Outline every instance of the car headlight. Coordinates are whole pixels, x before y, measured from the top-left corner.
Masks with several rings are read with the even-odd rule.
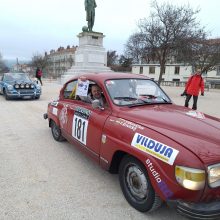
[[[8,85],[7,88],[9,90],[13,90],[13,86],[12,85]]]
[[[220,164],[214,164],[216,165],[209,166],[208,169],[208,182],[210,187],[214,188],[220,186]]]
[[[41,86],[40,85],[36,85],[36,88],[39,90],[41,90]]]
[[[32,84],[29,86],[33,89],[34,88],[34,84]]]
[[[24,88],[26,86],[24,84],[20,84],[20,88]]]
[[[30,87],[29,84],[25,84],[25,88],[29,88]]]
[[[14,85],[15,89],[19,89],[19,84],[16,84]]]
[[[182,166],[176,166],[175,169],[175,174],[177,182],[182,186],[187,189],[194,190],[199,190],[204,188],[205,184],[205,171],[200,169],[196,169]]]

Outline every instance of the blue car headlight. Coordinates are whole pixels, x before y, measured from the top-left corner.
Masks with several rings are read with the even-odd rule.
[[[9,90],[13,90],[13,86],[11,85],[7,85],[7,89]]]
[[[15,84],[14,87],[15,89],[19,89],[19,84]]]
[[[40,85],[36,85],[36,89],[39,90],[41,90],[41,86]]]

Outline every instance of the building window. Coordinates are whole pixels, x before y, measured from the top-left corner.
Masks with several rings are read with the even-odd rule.
[[[175,66],[175,70],[174,74],[179,75],[180,71],[180,67],[179,66]]]
[[[141,66],[139,70],[139,74],[143,74],[143,66]]]
[[[149,69],[149,74],[155,74],[155,67],[154,66],[150,66]]]
[[[181,79],[175,79],[171,80],[174,82],[174,85],[179,86],[180,80]]]
[[[180,79],[174,79],[171,81],[176,82],[180,82]]]

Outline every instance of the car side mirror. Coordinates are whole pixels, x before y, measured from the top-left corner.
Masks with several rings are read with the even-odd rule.
[[[101,105],[100,101],[97,99],[96,99],[92,101],[92,106],[95,110],[96,109],[104,110],[104,109]]]

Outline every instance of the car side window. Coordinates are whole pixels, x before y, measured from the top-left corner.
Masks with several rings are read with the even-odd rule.
[[[66,85],[66,86],[64,90],[64,98],[67,99],[77,99],[76,94],[75,96],[77,84],[77,80],[75,80],[70,82]]]

